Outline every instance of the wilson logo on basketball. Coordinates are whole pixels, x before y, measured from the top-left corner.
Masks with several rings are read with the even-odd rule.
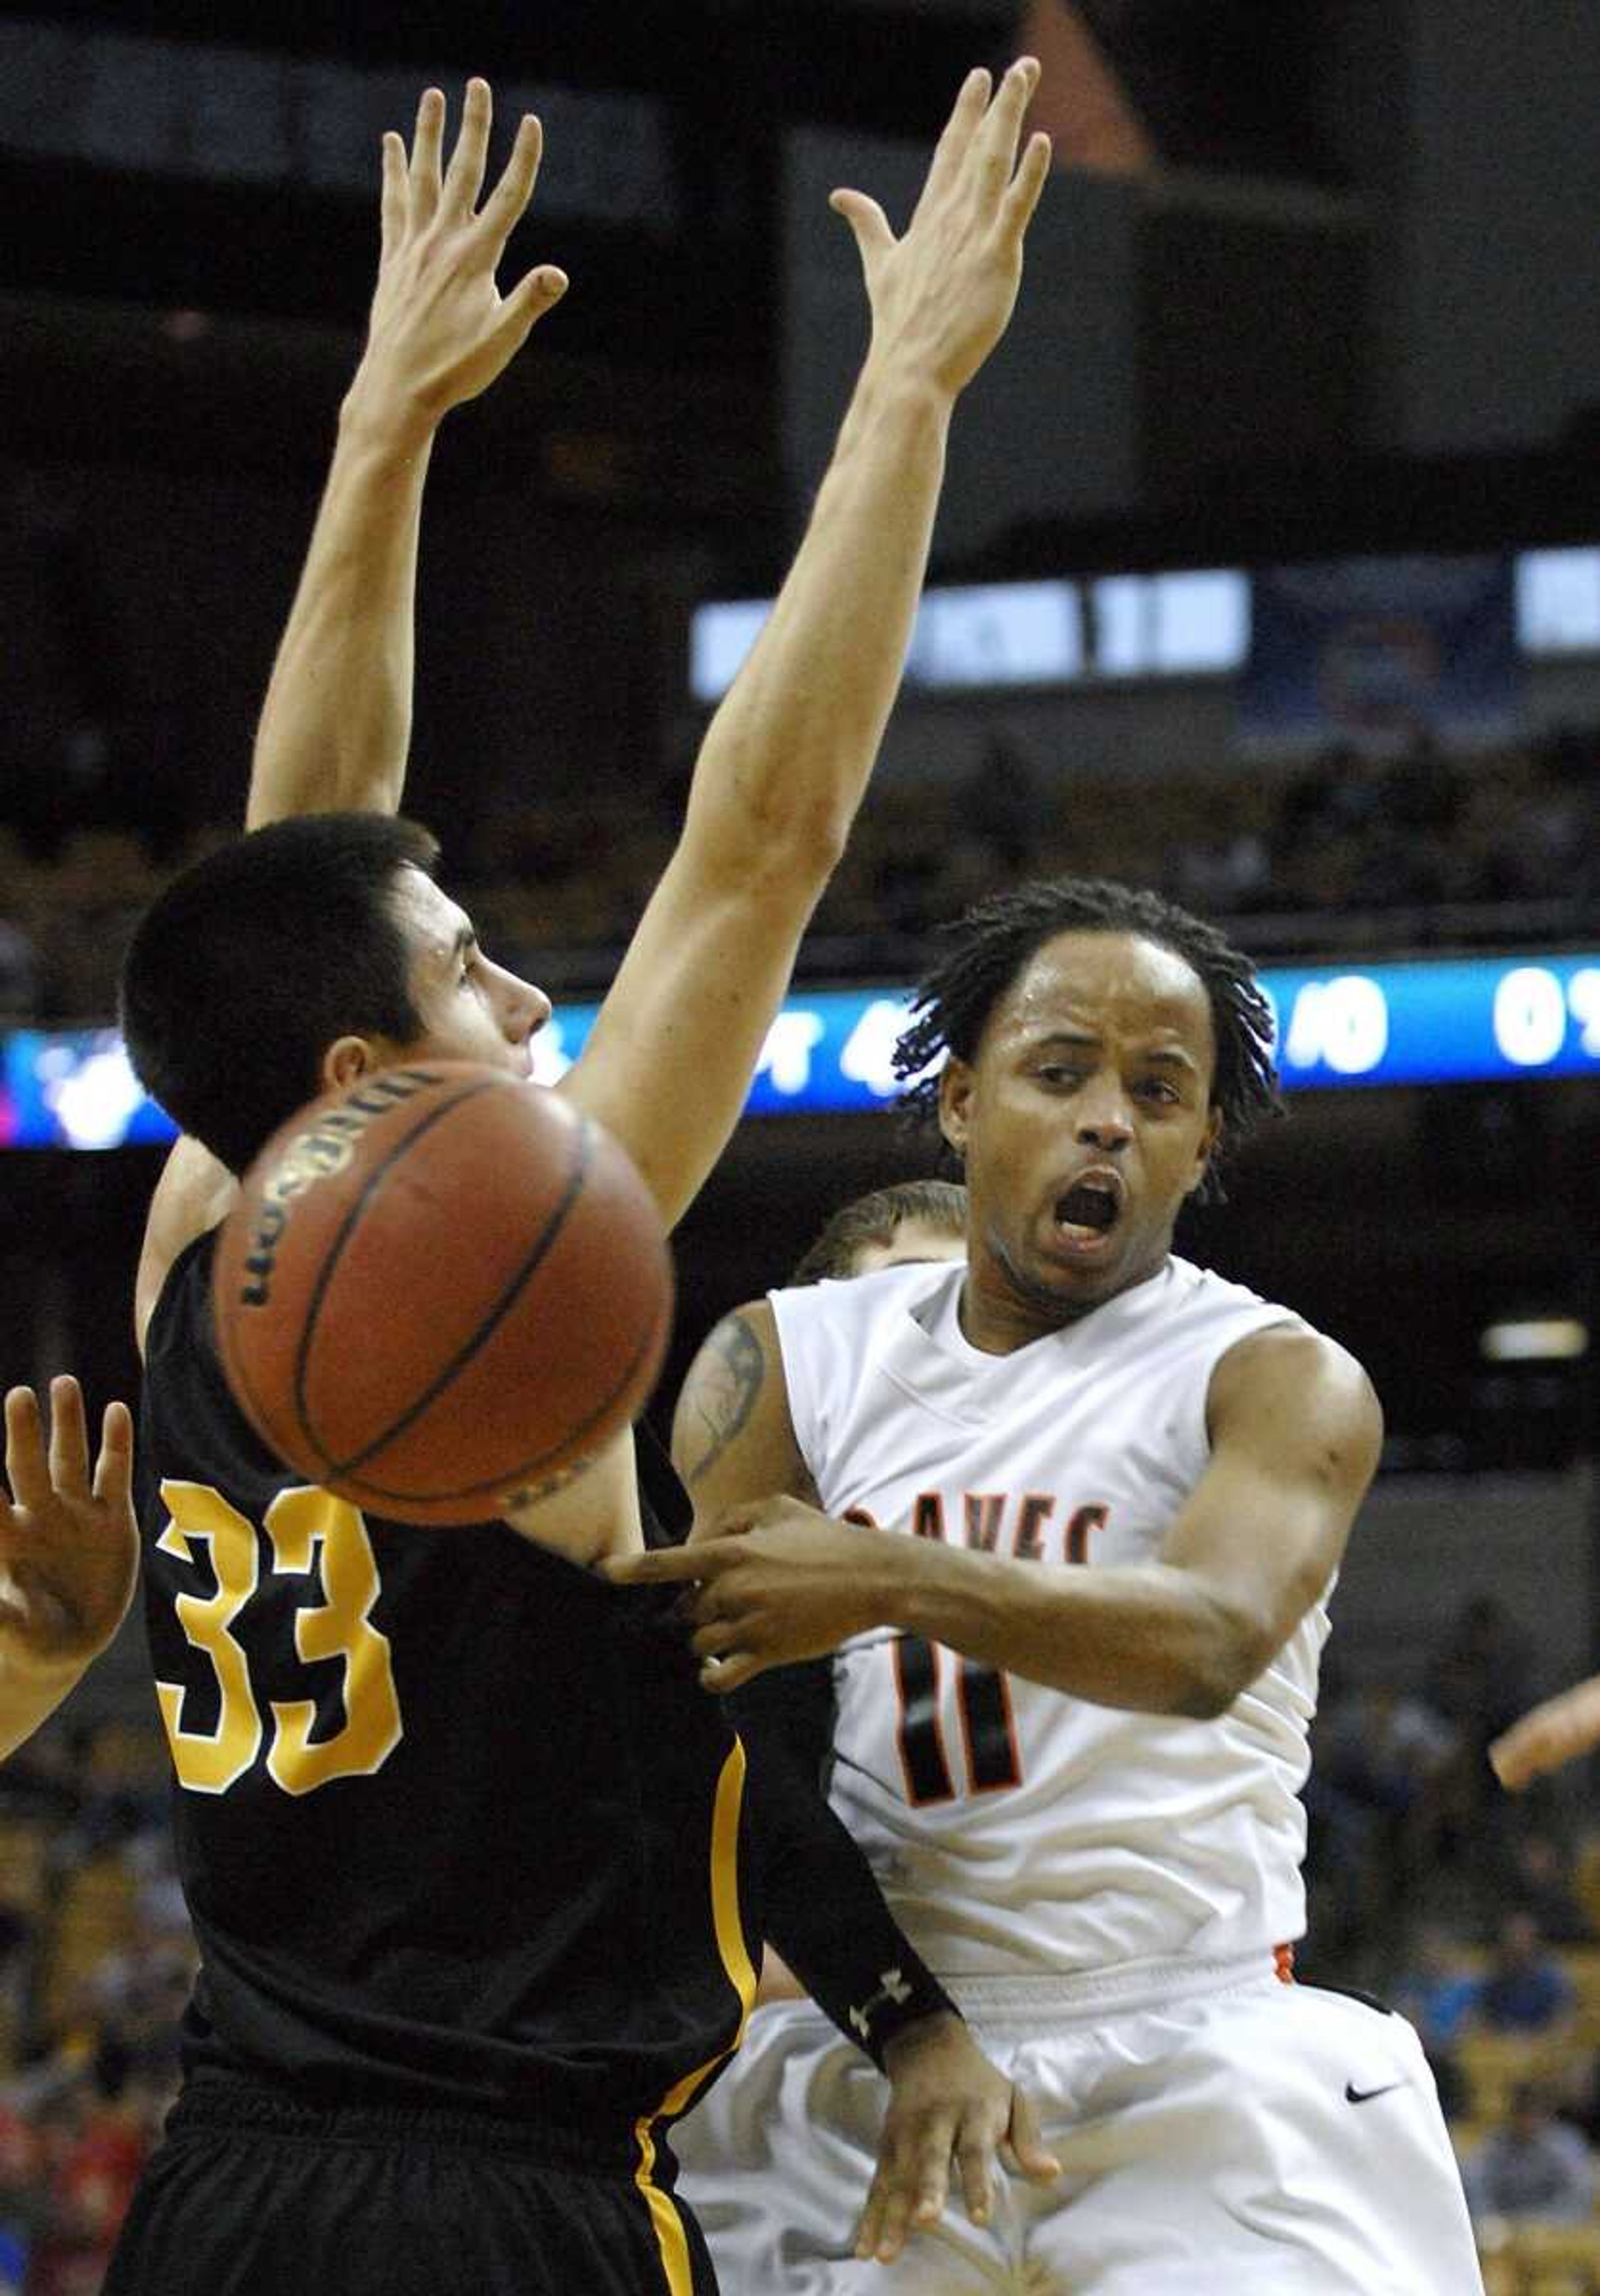
[[[386,1072],[349,1095],[340,1106],[323,1114],[315,1128],[297,1136],[263,1183],[261,1204],[242,1268],[250,1280],[241,1283],[238,1297],[242,1307],[263,1308],[268,1305],[276,1250],[289,1218],[288,1203],[316,1180],[343,1169],[350,1161],[356,1144],[371,1124],[438,1081],[430,1070],[396,1070]]]
[[[234,1398],[267,1451],[306,1483],[398,1521],[474,1524],[505,1512],[507,1495],[532,1490],[595,1454],[636,1418],[656,1380],[671,1321],[672,1273],[657,1201],[623,1148],[571,1102],[505,1067],[427,1059],[332,1094],[288,1119],[246,1174],[214,1243],[210,1297],[217,1355]]]

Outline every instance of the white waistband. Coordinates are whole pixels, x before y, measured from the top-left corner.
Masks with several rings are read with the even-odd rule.
[[[1096,2014],[1113,2005],[1123,2010],[1148,2007],[1199,1995],[1231,1990],[1243,1985],[1277,1981],[1282,1972],[1272,1951],[1264,1951],[1213,1963],[1183,1959],[1128,1963],[1103,1971],[994,1975],[940,1975],[940,1980],[964,2015],[978,2025],[1029,2018],[1070,2018]]]

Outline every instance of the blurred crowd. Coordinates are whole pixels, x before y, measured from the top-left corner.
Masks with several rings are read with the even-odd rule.
[[[1307,1977],[1367,1988],[1409,2017],[1423,2040],[1462,2162],[1471,2206],[1496,2288],[1600,2289],[1596,2170],[1600,2136],[1600,1835],[1587,1826],[1581,1782],[1567,1776],[1512,1799],[1498,1790],[1486,1759],[1489,1742],[1548,1687],[1537,1677],[1533,1640],[1497,1599],[1481,1595],[1464,1604],[1447,1636],[1405,1677],[1375,1674],[1342,1684],[1335,1661],[1313,1733],[1314,1768],[1307,1792],[1310,1925],[1301,1964]],[[1555,2266],[1543,2251],[1533,2276],[1514,2269],[1522,2244],[1554,2239],[1553,2227],[1566,2227]]]
[[[1054,774],[1011,741],[996,738],[967,775],[937,782],[888,778],[874,789],[802,951],[801,970],[816,977],[885,977],[915,964],[930,925],[1017,876],[1069,870],[1153,884],[1201,914],[1230,920],[1241,941],[1262,951],[1358,938],[1364,953],[1491,937],[1503,943],[1584,928],[1600,907],[1600,731],[1567,729],[1514,750],[1457,759],[1421,738],[1407,755],[1381,761],[1337,749],[1297,769],[1245,774],[1236,767],[1104,783]],[[112,1008],[117,956],[134,918],[174,867],[231,830],[185,812],[181,775],[155,728],[83,725],[48,775],[0,775],[0,1023],[102,1021]],[[598,776],[578,804],[560,796],[522,808],[447,858],[453,882],[465,883],[488,946],[554,986],[603,980],[665,862],[679,820],[686,764],[647,793]]]
[[[0,2296],[95,2296],[133,2187],[176,2085],[176,2025],[194,1970],[192,1938],[170,1857],[165,1747],[156,1726],[115,1721],[87,1730],[58,1720],[0,1768]]]

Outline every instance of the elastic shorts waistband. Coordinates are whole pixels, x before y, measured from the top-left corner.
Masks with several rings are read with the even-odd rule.
[[[1210,1963],[1182,1959],[1136,1961],[1095,1972],[990,1975],[940,1975],[940,1980],[964,2014],[975,2024],[1004,2022],[1025,2017],[1066,2020],[1102,2013],[1109,2007],[1131,2012],[1263,1982],[1292,1982],[1292,1950],[1284,1947]]]
[[[167,2133],[255,2134],[321,2144],[432,2146],[487,2152],[594,2175],[632,2177],[640,2162],[636,2131],[609,2115],[602,2126],[563,2112],[560,2122],[452,2107],[311,2100],[275,2083],[225,2070],[208,2069],[190,2075],[167,2118]]]

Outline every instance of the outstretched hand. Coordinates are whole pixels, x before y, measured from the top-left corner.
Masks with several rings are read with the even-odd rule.
[[[692,1646],[702,1660],[701,1685],[717,1694],[730,1693],[770,1668],[827,1655],[856,1634],[886,1621],[884,1594],[905,1573],[907,1548],[902,1534],[833,1518],[792,1496],[778,1496],[736,1507],[698,1526],[689,1544],[606,1559],[599,1567],[617,1585],[678,1584],[685,1588],[681,1609],[693,1622]]]
[[[836,189],[829,203],[850,225],[860,257],[873,316],[869,364],[887,362],[955,395],[968,383],[1003,334],[1014,306],[1022,275],[1023,241],[1050,166],[1050,138],[1036,132],[1016,159],[1022,121],[1038,79],[1038,62],[1025,57],[1012,65],[991,96],[990,75],[981,69],[968,74],[935,152],[918,203],[905,234],[897,241],[878,202],[857,190]]]
[[[857,2259],[892,2262],[914,2230],[937,2222],[946,2205],[954,2163],[969,2219],[980,2226],[989,2220],[995,2162],[1035,2182],[1048,2182],[1061,2174],[1060,2162],[1045,2150],[1031,2101],[988,2060],[960,2018],[945,2013],[920,2020],[890,2042],[884,2057],[890,2088],[874,2179],[857,2231],[855,2251]]]
[[[29,1387],[12,1388],[4,1400],[6,1490],[0,1488],[0,1655],[32,1669],[83,1665],[110,1641],[128,1605],[136,1570],[137,1540],[131,1492],[133,1432],[128,1408],[119,1401],[108,1405],[92,1476],[82,1395],[76,1379],[62,1375],[51,1382],[51,1430],[46,1446],[38,1400]]]
[[[548,263],[532,268],[503,297],[495,276],[511,233],[530,201],[542,154],[542,127],[532,114],[521,119],[507,166],[480,207],[493,106],[487,82],[469,80],[455,149],[440,172],[447,103],[440,90],[429,88],[421,98],[409,153],[401,135],[390,130],[383,138],[381,255],[365,351],[353,391],[373,385],[398,393],[430,422],[483,391],[510,363],[537,321],[566,291],[566,275]]]

